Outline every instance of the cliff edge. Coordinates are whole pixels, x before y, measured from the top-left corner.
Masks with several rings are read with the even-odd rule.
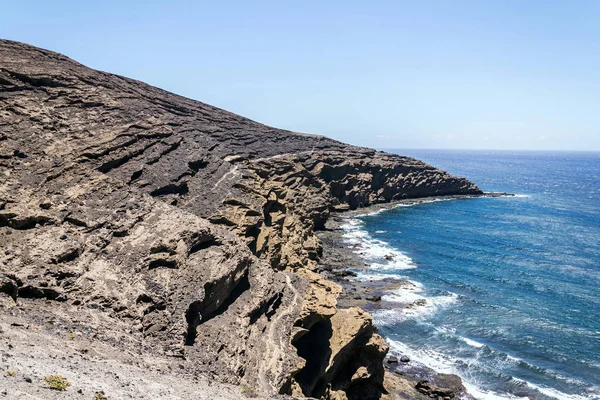
[[[314,230],[322,229],[330,213],[401,199],[442,195],[482,194],[475,185],[414,159],[345,144],[320,136],[301,134],[272,128],[217,108],[167,92],[132,79],[90,69],[62,55],[17,42],[0,40],[0,303],[0,314],[22,319],[24,326],[60,336],[64,331],[86,332],[99,342],[121,351],[175,360],[182,373],[210,375],[229,383],[240,384],[253,393],[320,397],[332,399],[378,399],[384,391],[382,361],[388,349],[367,313],[358,308],[336,310],[336,300],[341,288],[315,272],[322,248]]]

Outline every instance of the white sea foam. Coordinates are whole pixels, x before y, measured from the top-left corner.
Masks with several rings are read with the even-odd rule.
[[[401,311],[396,310],[392,309],[380,309],[371,312],[374,321],[376,326],[389,326],[394,325],[401,321],[403,317]]]
[[[413,201],[415,202],[407,203],[400,203],[395,205],[394,207],[409,207],[422,204],[428,204],[438,202],[455,200],[455,198],[435,198],[437,199],[432,199],[422,200],[424,199],[418,200]]]
[[[374,273],[365,272],[359,271],[354,279],[354,280],[359,281],[377,281],[381,280],[388,279],[392,276],[388,274]],[[402,279],[402,277],[395,275],[393,275],[393,278]]]
[[[372,216],[376,215],[388,210],[395,208],[395,206],[391,206],[393,207],[382,208],[371,211],[366,212],[361,214],[357,214],[353,217],[358,218],[363,217]]]
[[[527,381],[513,378],[513,380],[529,387],[549,397],[561,400],[593,400],[600,399],[600,394],[590,393],[588,397],[588,395],[579,395],[567,394],[555,389],[539,385],[537,385]]]
[[[441,373],[454,374],[459,375],[459,372],[455,366],[455,361],[447,355],[425,348],[417,349],[413,349],[403,343],[387,339],[392,352],[406,355],[413,360],[418,360],[418,362]],[[481,389],[474,379],[467,379],[462,375],[463,380],[463,384],[470,395],[479,400],[509,400],[520,399],[527,400],[527,397],[518,397],[507,394],[501,394]]]
[[[394,325],[406,320],[416,318],[421,319],[427,317],[443,308],[447,307],[457,301],[458,297],[456,294],[452,293],[446,296],[438,296],[426,297],[414,292],[409,289],[401,295],[389,294],[382,296],[382,301],[402,304],[406,306],[395,309],[382,309],[373,311],[373,315],[376,325],[381,326],[385,326]],[[393,293],[399,292],[406,289],[399,289]]]
[[[387,340],[393,353],[404,354],[421,364],[433,369],[438,372],[459,375],[463,379],[463,383],[468,393],[476,399],[485,400],[528,399],[528,397],[518,397],[510,394],[500,393],[482,389],[482,384],[477,380],[476,376],[466,374],[457,368],[458,359],[454,359],[452,356],[424,347],[416,349],[412,348],[401,342],[388,339]],[[524,380],[513,378],[514,381],[522,385],[530,388],[549,397],[560,400],[595,400],[600,399],[600,389],[595,388],[588,394],[573,395],[564,393],[552,388],[534,384]],[[464,342],[474,347],[479,348],[485,346],[478,342],[465,338],[460,337]],[[521,361],[520,359],[508,356],[512,362]],[[475,365],[479,362],[476,358],[469,361]]]
[[[463,379],[463,383],[468,393],[476,399],[483,400],[511,400],[520,399],[527,400],[529,397],[518,397],[510,394],[500,393],[482,389],[476,378],[472,376],[467,376],[456,368],[456,360],[445,354],[426,348],[414,349],[408,346],[403,343],[388,339],[389,344],[392,352],[406,355],[422,364],[439,372],[459,375]],[[513,378],[514,381],[519,383],[543,394],[546,396],[560,400],[594,400],[600,398],[595,389],[588,394],[573,395],[564,393],[554,389],[534,384],[530,382]],[[482,344],[473,341],[476,347],[483,347]]]
[[[364,223],[358,219],[349,219],[340,227],[345,231],[343,235],[344,242],[351,246],[353,252],[364,258],[366,262],[370,264],[371,269],[378,270],[395,270],[414,269],[416,266],[411,258],[405,254],[391,247],[387,242],[371,237],[367,231],[363,229]]]
[[[523,360],[517,357],[511,356],[512,355],[507,355],[507,358],[513,362],[516,363],[522,362]]]
[[[491,360],[487,357],[463,359],[451,355],[444,351],[437,351],[428,347],[412,348],[402,343],[387,339],[393,352],[408,355],[411,359],[423,364],[439,372],[460,375],[469,394],[477,399],[488,400],[505,400],[528,399],[504,393],[499,393],[483,389],[486,385],[481,379],[481,370],[503,370],[509,366],[527,362],[509,355]],[[359,272],[356,280],[378,280],[398,276],[389,272],[397,270],[409,270],[418,266],[410,257],[381,240],[372,237],[364,228],[364,223],[359,219],[346,219],[344,226],[344,239],[354,252],[362,256],[370,267],[368,271]],[[419,282],[408,281],[409,283],[401,288],[382,295],[382,301],[403,304],[415,304],[408,308],[386,309],[374,311],[373,318],[378,326],[395,325],[409,318],[423,318],[457,301],[458,296],[452,293],[444,296],[425,296],[423,287]],[[563,393],[555,389],[513,378],[516,384],[554,399],[577,400],[600,400],[600,389],[594,387],[585,393],[575,395]],[[449,327],[448,332],[478,354],[490,351],[484,344],[472,339],[460,336]],[[421,203],[399,204],[395,207],[410,207]],[[433,199],[425,202],[447,201],[452,199]],[[517,193],[516,198],[526,198],[531,196]],[[381,213],[387,209],[381,209],[369,215]],[[384,234],[386,231],[376,231],[375,234]],[[575,274],[580,271],[570,271]],[[420,323],[429,323],[425,320]]]
[[[350,218],[342,225],[344,241],[351,247],[353,252],[361,256],[369,265],[368,272],[360,272],[356,278],[360,281],[374,281],[389,278],[392,276],[381,272],[413,269],[417,267],[413,260],[407,255],[392,247],[386,242],[372,237],[364,228],[364,222],[356,218]],[[452,292],[447,295],[427,297],[423,295],[423,285],[414,281],[407,281],[407,284],[382,296],[383,301],[408,305],[399,312],[395,311],[388,315],[388,319],[398,322],[409,317],[424,317],[455,302],[459,297]],[[436,199],[429,202],[443,200]],[[395,273],[394,278],[399,278]]]
[[[519,399],[528,400],[531,398],[529,397],[520,397],[508,394],[499,394],[495,392],[486,390],[483,389],[466,381],[463,381],[463,384],[467,390],[470,395],[476,399],[481,400],[504,400],[508,399],[513,400]]]
[[[480,348],[484,346],[485,345],[481,343],[471,339],[464,337],[460,337],[460,339],[470,346],[477,348]]]
[[[449,292],[448,295],[426,297],[422,295],[423,289],[423,285],[414,281],[408,281],[408,284],[400,288],[390,292],[381,297],[383,301],[402,304],[408,306],[402,309],[403,320],[409,317],[423,317],[435,312],[456,302],[458,298],[457,294]]]

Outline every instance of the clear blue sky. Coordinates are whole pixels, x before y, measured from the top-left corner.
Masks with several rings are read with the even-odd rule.
[[[319,133],[355,144],[381,148],[444,148],[600,150],[600,1],[506,0],[459,1],[209,1],[18,1],[4,1],[0,10],[0,36],[61,52],[91,67],[139,79],[168,90],[239,113],[269,125],[302,132]]]

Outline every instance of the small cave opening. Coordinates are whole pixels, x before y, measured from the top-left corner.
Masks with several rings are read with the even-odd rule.
[[[221,242],[214,238],[210,238],[206,240],[198,240],[194,243],[191,246],[189,250],[189,255],[209,248],[210,247],[217,246],[221,245]]]
[[[129,183],[131,183],[137,180],[141,177],[143,173],[143,169],[141,169],[137,171],[133,172],[130,178]]]
[[[249,247],[252,253],[256,255],[256,241],[260,233],[260,228],[255,225],[248,228],[246,233],[245,236],[247,238],[251,238],[252,240],[248,243],[248,247]]]
[[[201,169],[205,168],[208,164],[208,162],[202,159],[194,161],[192,161],[188,162],[188,166],[190,170],[192,170],[194,174],[198,172]]]
[[[263,209],[264,223],[267,226],[272,226],[273,223],[272,218],[272,214],[279,213],[286,214],[286,207],[282,204],[276,201],[268,200]]]
[[[326,383],[322,377],[328,365],[331,355],[330,340],[333,334],[331,321],[327,319],[319,322],[312,326],[308,332],[293,343],[297,350],[297,354],[306,360],[306,364],[294,377],[295,381],[299,384],[305,396],[319,398],[325,393],[326,387]]]

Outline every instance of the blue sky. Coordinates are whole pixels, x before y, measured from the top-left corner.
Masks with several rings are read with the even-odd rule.
[[[132,77],[191,98],[207,102],[267,124],[296,131],[317,133],[355,144],[381,148],[534,149],[539,150],[600,150],[600,1],[507,0],[473,1],[246,1],[36,1],[4,1],[1,8],[0,37],[21,41],[60,52],[90,67]]]

